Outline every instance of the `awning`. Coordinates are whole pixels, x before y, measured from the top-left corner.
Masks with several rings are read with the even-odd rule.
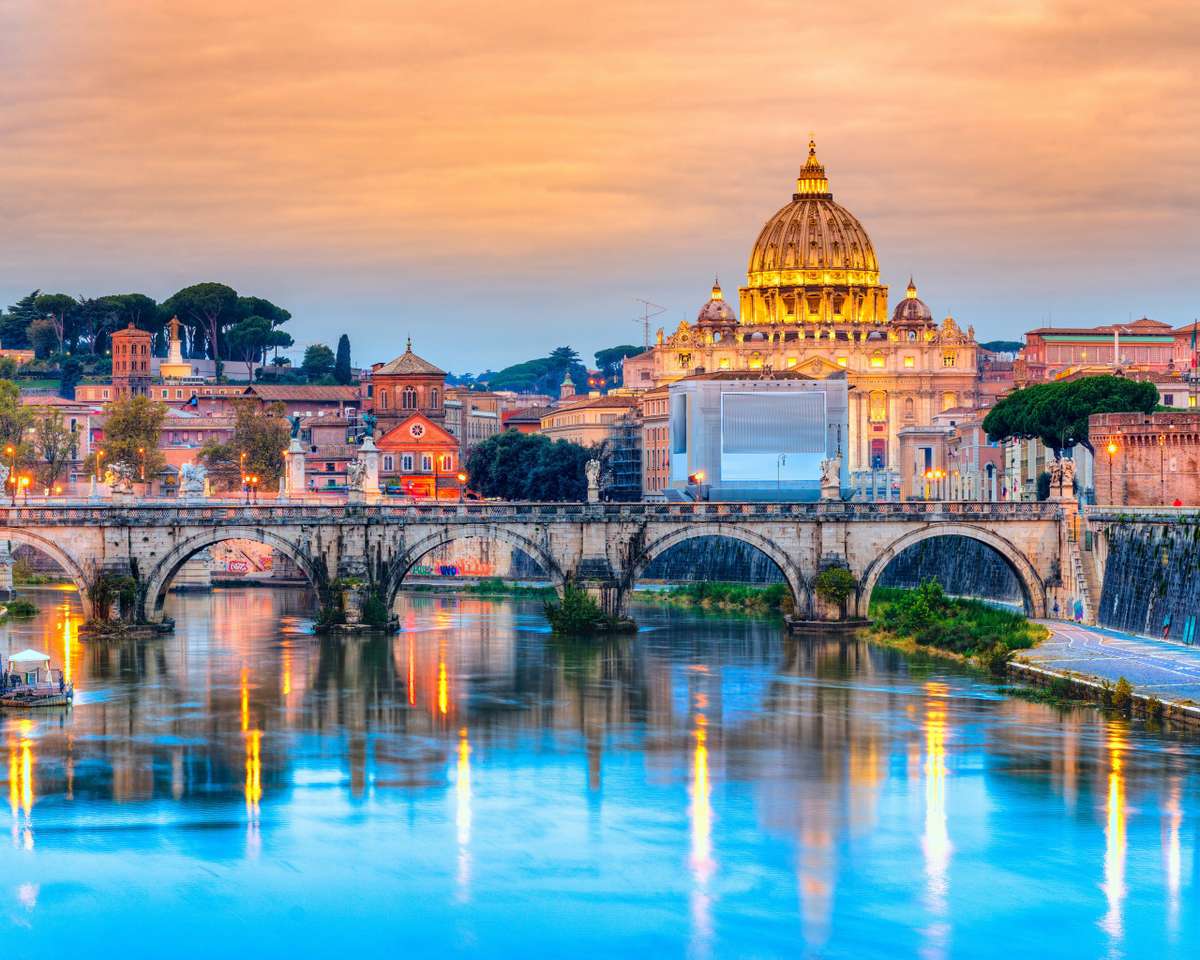
[[[48,655],[28,648],[15,654],[11,654],[8,658],[9,663],[23,664],[48,662],[52,658]]]

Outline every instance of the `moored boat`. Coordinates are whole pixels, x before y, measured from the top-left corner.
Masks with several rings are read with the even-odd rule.
[[[73,699],[73,684],[66,682],[62,671],[51,666],[51,659],[49,655],[31,649],[27,649],[8,656],[6,669],[0,681],[0,707],[16,708],[69,705]]]

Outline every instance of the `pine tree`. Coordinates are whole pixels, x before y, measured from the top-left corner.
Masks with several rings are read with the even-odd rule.
[[[0,320],[0,346],[10,349],[29,348],[31,344],[28,330],[31,324],[42,315],[35,304],[40,291],[36,290],[12,305]]]
[[[350,385],[352,378],[350,343],[347,335],[343,333],[340,337],[337,344],[334,377],[337,383],[343,385]]]

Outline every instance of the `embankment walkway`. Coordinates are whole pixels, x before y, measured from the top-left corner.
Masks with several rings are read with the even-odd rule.
[[[1051,637],[1034,649],[1020,652],[1019,659],[1040,668],[1058,673],[1071,672],[1115,682],[1122,675],[1132,684],[1138,694],[1157,697],[1164,701],[1193,701],[1200,704],[1200,648],[1135,636],[1105,629],[1052,620],[1038,620],[1051,631]]]

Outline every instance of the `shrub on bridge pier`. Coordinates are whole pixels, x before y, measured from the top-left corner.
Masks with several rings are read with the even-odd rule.
[[[544,610],[553,632],[558,635],[569,636],[583,636],[631,631],[637,628],[632,621],[607,615],[587,591],[569,583],[565,588],[561,599],[545,601]]]

